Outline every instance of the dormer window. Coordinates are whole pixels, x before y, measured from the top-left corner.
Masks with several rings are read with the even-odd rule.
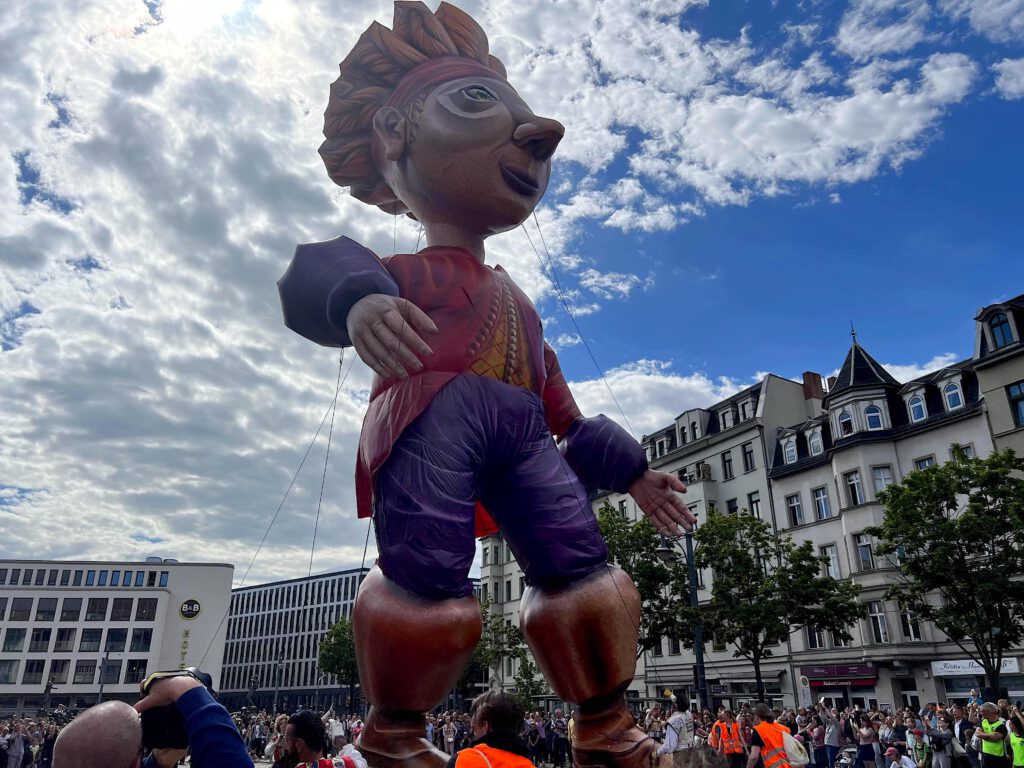
[[[688,442],[688,435],[686,427],[681,427],[680,430],[681,442],[685,444]]]
[[[852,417],[850,413],[844,410],[839,417],[840,434],[844,436],[852,435],[854,431]]]
[[[949,383],[944,387],[943,392],[947,411],[951,411],[962,407],[963,401],[959,385],[955,383]]]
[[[808,440],[809,449],[811,456],[819,456],[823,451],[823,447],[821,438],[819,433],[817,431],[812,432]]]
[[[879,430],[883,428],[881,410],[876,406],[870,406],[865,409],[865,414],[868,430]]]
[[[997,350],[1013,342],[1013,336],[1007,316],[1003,313],[999,313],[990,318],[989,323],[993,336],[994,346]]]
[[[721,419],[721,426],[722,430],[728,429],[734,426],[734,421],[733,414],[731,410],[725,410],[720,413]]]
[[[700,436],[698,426],[696,421],[691,422],[691,433],[694,440],[698,439]]]
[[[797,449],[795,440],[791,439],[784,444],[784,448],[785,464],[794,464],[797,460]]]
[[[751,403],[748,399],[740,404],[740,420],[745,421],[751,418]]]
[[[923,397],[916,395],[909,400],[909,407],[911,422],[917,422],[922,421],[927,417]]]

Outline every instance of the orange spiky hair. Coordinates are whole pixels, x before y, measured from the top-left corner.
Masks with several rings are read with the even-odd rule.
[[[375,22],[363,33],[352,50],[340,65],[340,76],[332,85],[325,116],[324,141],[319,151],[331,179],[340,186],[349,186],[353,197],[391,212],[403,211],[404,207],[383,178],[373,159],[373,119],[379,108],[389,101],[399,89],[407,75],[433,60],[463,59],[503,79],[507,75],[501,62],[489,54],[487,37],[481,27],[465,12],[443,1],[434,14],[419,0],[399,0],[395,3],[393,31]]]

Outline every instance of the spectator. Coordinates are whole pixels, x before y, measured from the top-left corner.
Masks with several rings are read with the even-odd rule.
[[[523,711],[512,696],[498,691],[490,691],[475,698],[471,708],[471,727],[473,735],[472,746],[457,753],[448,763],[449,768],[530,768],[532,764],[527,746],[518,736],[523,718]]]
[[[906,755],[901,756],[898,750],[894,747],[888,747],[884,753],[885,757],[888,762],[888,768],[917,768],[916,762],[910,757]]]
[[[1005,722],[999,715],[998,707],[990,702],[986,702],[980,708],[981,719],[979,728],[975,730],[974,737],[981,740],[982,768],[1010,768],[1010,762],[1007,758],[1005,742],[1008,734]]]
[[[285,730],[285,750],[294,756],[298,762],[297,768],[333,768],[333,761],[324,756],[328,746],[326,729],[322,720],[317,714],[309,710],[301,710],[289,717]]]

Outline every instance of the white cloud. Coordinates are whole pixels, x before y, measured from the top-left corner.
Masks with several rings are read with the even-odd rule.
[[[898,381],[905,383],[930,373],[952,365],[958,361],[958,355],[951,352],[936,355],[925,363],[907,363],[903,364],[895,363],[882,363],[883,367]]]
[[[938,4],[941,9],[955,19],[966,19],[974,31],[996,42],[1010,42],[1024,40],[1024,0],[939,0]]]
[[[859,61],[883,54],[906,52],[928,39],[927,25],[931,12],[928,0],[853,0],[841,21],[837,36],[837,47],[841,51]]]
[[[991,67],[996,74],[996,89],[1003,98],[1008,100],[1024,98],[1024,58],[1014,59],[1005,58]]]

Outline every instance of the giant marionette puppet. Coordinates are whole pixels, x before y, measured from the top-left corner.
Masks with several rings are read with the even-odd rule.
[[[573,754],[577,766],[640,766],[648,763],[653,744],[635,725],[622,696],[633,676],[641,599],[627,574],[608,564],[606,547],[588,502],[588,488],[628,491],[657,528],[672,534],[694,521],[676,493],[684,490],[676,477],[650,470],[639,444],[607,417],[582,418],[542,330],[536,309],[503,269],[485,265],[485,238],[518,226],[531,214],[547,187],[551,157],[564,132],[559,122],[535,115],[506,79],[503,64],[489,54],[487,36],[467,14],[443,2],[435,14],[420,2],[396,2],[392,31],[375,22],[360,38],[331,88],[321,152],[331,178],[361,200],[395,215],[408,212],[422,224],[428,248],[382,259],[348,238],[300,246],[279,287],[288,326],[325,346],[351,346],[376,373],[359,443],[356,482],[359,515],[374,517],[379,559],[360,589],[353,614],[361,684],[370,708],[359,747],[372,766],[442,767],[449,759],[424,740],[424,717],[455,685],[481,634],[481,614],[468,577],[478,537],[501,529],[526,577],[520,617],[525,638],[545,677],[558,696],[579,706]]]

